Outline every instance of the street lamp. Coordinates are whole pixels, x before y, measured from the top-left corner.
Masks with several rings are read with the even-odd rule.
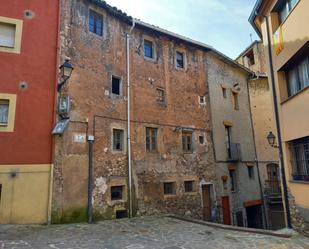
[[[72,72],[74,68],[69,61],[70,61],[69,59],[65,59],[65,62],[59,67],[60,71],[60,73],[62,80],[58,85],[57,89],[59,93],[61,91],[62,87],[65,83],[71,76]]]
[[[272,132],[271,130],[267,136],[267,139],[270,146],[274,148],[278,148],[278,145],[276,143],[276,138],[274,134]]]

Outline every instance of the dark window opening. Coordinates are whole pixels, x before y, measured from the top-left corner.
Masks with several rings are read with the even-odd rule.
[[[194,190],[194,181],[186,181],[184,182],[185,192],[193,192]]]
[[[123,192],[124,186],[112,186],[111,189],[111,199],[112,201],[117,200],[122,200],[123,198]]]
[[[2,184],[0,184],[0,202],[1,204],[2,191]]]
[[[231,126],[225,126],[225,141],[227,149],[228,154],[228,158],[231,158]]]
[[[277,5],[275,6],[274,11],[278,12],[279,20],[279,22],[280,24],[285,21],[285,20],[296,4],[299,0],[281,0],[283,1],[278,1]]]
[[[101,36],[103,35],[103,16],[100,14],[92,10],[90,10],[89,13],[89,31],[98,35]]]
[[[153,53],[153,43],[151,41],[145,40],[144,41],[144,56],[148,58],[152,58],[152,59],[154,58]]]
[[[176,67],[180,68],[184,68],[184,53],[183,53],[176,51]]]
[[[164,185],[164,195],[174,195],[176,194],[175,183],[176,182],[165,182]]]
[[[205,96],[199,96],[199,103],[201,104],[205,104]]]
[[[128,217],[128,213],[127,210],[117,210],[116,213],[116,219],[128,218],[126,217]]]
[[[255,61],[253,49],[249,51],[246,55],[247,60],[248,64],[248,68],[249,67],[255,64]]]
[[[146,150],[149,151],[156,151],[157,149],[157,129],[155,128],[148,128],[147,126],[146,131]]]
[[[236,191],[237,189],[237,184],[236,175],[236,171],[234,170],[229,170],[230,179],[231,185],[231,191]]]
[[[204,136],[200,135],[202,136],[199,136],[199,142],[200,144],[204,144]]]
[[[183,151],[186,152],[191,152],[193,151],[192,140],[192,132],[184,132],[182,133],[182,137]]]
[[[121,85],[121,80],[118,78],[114,76],[112,76],[112,93],[116,95],[120,95]]]
[[[227,88],[222,87],[222,92],[223,98],[227,98],[226,89]]]
[[[253,166],[249,166],[247,167],[248,171],[248,175],[250,179],[254,179],[254,167]]]
[[[296,181],[304,181],[309,182],[309,137],[305,137],[303,138],[291,141],[290,144],[291,159],[292,171],[293,180]]]
[[[113,129],[113,150],[115,150],[122,151],[123,149],[123,132],[124,134],[123,130],[117,129]]]

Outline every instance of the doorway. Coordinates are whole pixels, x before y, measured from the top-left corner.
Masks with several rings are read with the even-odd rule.
[[[267,168],[268,183],[271,193],[278,193],[282,192],[280,190],[279,171],[279,166],[276,164],[269,164],[268,163]]]
[[[211,200],[210,185],[202,185],[202,190],[203,208],[203,219],[206,221],[211,221]]]
[[[228,196],[223,196],[222,199],[223,219],[223,223],[226,225],[231,225],[230,209],[229,198]]]
[[[262,210],[262,206],[260,205],[256,205],[252,206],[246,207],[247,219],[248,227],[251,228],[258,228],[263,229],[263,225]]]

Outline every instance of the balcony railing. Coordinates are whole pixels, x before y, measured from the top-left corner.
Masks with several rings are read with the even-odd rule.
[[[280,181],[278,180],[265,180],[265,194],[268,195],[281,194],[281,192]]]
[[[230,143],[228,151],[228,160],[231,161],[240,161],[241,159],[241,155],[240,144],[238,143]]]
[[[298,181],[309,181],[309,143],[301,143],[303,144],[292,145],[290,146],[291,158],[292,172],[293,180]]]

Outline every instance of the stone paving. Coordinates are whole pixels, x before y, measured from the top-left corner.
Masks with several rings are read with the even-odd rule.
[[[35,248],[70,249],[88,248],[95,249],[183,249],[230,249],[239,248],[244,249],[248,248],[283,249],[292,249],[309,248],[309,238],[298,236],[289,239],[220,229],[178,220],[167,217],[147,217],[143,218],[135,218],[130,220],[126,219],[110,221],[106,221],[91,225],[85,224],[58,225],[46,226],[24,226],[4,225],[0,226],[0,249],[31,249]]]

